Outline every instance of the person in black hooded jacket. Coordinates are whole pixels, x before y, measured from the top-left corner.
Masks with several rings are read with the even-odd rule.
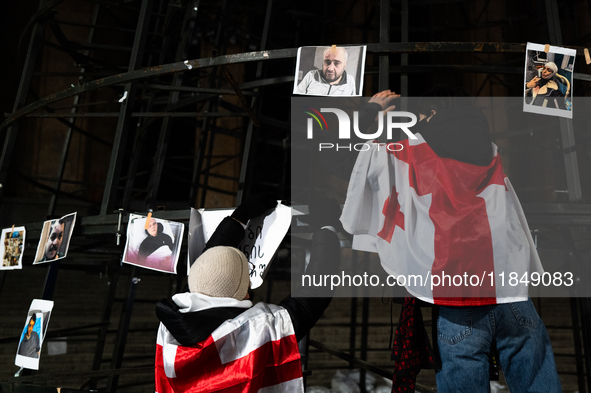
[[[290,351],[282,350],[260,355],[245,343],[268,335],[281,337],[285,332],[293,329],[294,339],[298,341],[305,337],[331,302],[333,290],[324,287],[298,288],[276,306],[259,303],[253,307],[248,276],[248,265],[244,256],[236,247],[244,237],[246,224],[250,219],[261,215],[275,205],[276,201],[253,197],[238,207],[233,214],[222,221],[206,245],[204,253],[194,262],[189,275],[189,292],[177,294],[172,299],[158,302],[156,311],[161,323],[159,334],[156,361],[156,391],[160,393],[183,391],[190,388],[202,391],[215,391],[231,387],[237,391],[256,391],[265,386],[269,392],[282,391],[280,386],[273,387],[274,380],[283,378],[294,391],[304,391],[301,382],[301,366],[296,346]],[[217,367],[218,353],[204,351],[190,360],[183,359],[183,366],[179,366],[175,359],[174,367],[167,365],[166,353],[170,352],[169,348],[179,345],[185,349],[206,347],[211,340],[221,335],[220,330],[226,331],[229,326],[252,326],[234,340],[225,338],[216,342],[221,357],[229,346],[231,353],[249,353],[236,361],[248,361],[249,357],[265,356],[242,367],[239,373],[227,371],[232,369],[231,362],[224,363],[226,367]],[[333,227],[329,226],[314,233],[311,246],[311,260],[305,274],[330,274],[335,272],[340,260],[340,244]],[[317,209],[327,217],[325,224],[337,224],[340,211],[337,204],[335,208]],[[278,366],[286,367],[289,362],[282,358],[294,359],[300,378],[295,378]],[[269,365],[261,370],[256,368],[270,356],[275,359],[280,358],[279,365]],[[285,310],[289,316],[289,323],[279,323],[283,328],[278,328],[274,325]],[[267,323],[259,324],[261,316]]]
[[[139,247],[138,254],[138,261],[145,262],[148,256],[149,256],[158,249],[163,246],[168,246],[171,252],[174,252],[174,244],[170,236],[164,233],[163,234],[164,228],[162,224],[157,222],[154,218],[151,218],[148,227],[145,231],[147,236],[142,242]]]

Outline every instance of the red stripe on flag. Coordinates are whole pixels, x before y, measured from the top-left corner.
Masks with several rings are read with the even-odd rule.
[[[203,342],[193,347],[178,347],[175,363],[176,378],[168,379],[175,392],[201,393],[222,391],[227,392],[244,392],[257,391],[262,388],[291,380],[302,376],[298,345],[294,335],[290,335],[279,340],[266,343],[240,359],[222,365],[214,342],[211,336]]]
[[[390,195],[385,202],[382,211],[385,216],[384,225],[381,231],[376,234],[390,244],[396,226],[398,226],[404,231],[404,214],[400,210],[400,205],[398,201],[398,194],[395,186],[393,186]]]
[[[465,305],[492,304],[496,303],[496,291],[494,283],[480,286],[464,285],[466,278],[475,275],[481,278],[482,272],[494,272],[494,262],[491,231],[484,198],[477,196],[487,187],[494,184],[505,185],[500,156],[496,155],[487,167],[478,166],[446,158],[441,158],[425,143],[409,146],[408,140],[402,142],[404,146],[403,150],[390,152],[398,159],[409,164],[409,186],[414,188],[419,196],[430,194],[432,198],[429,212],[429,216],[435,228],[434,247],[435,254],[431,274],[446,279],[445,283],[432,289],[435,304],[456,305]],[[462,276],[462,285],[454,285],[453,276]]]
[[[156,351],[155,366],[155,393],[174,393],[174,390],[170,384],[169,380],[166,376],[164,368],[163,359],[163,347],[157,343]]]

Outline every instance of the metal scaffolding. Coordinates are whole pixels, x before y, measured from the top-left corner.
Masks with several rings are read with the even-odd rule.
[[[183,170],[176,181],[185,186],[182,198],[188,206],[205,207],[208,194],[215,193],[235,197],[236,205],[258,184],[276,191],[287,200],[289,196],[289,115],[274,119],[264,110],[276,97],[273,87],[293,83],[292,69],[275,72],[272,67],[279,61],[295,59],[299,42],[296,31],[292,46],[278,47],[272,32],[282,28],[274,17],[279,5],[271,0],[255,2],[247,6],[235,1],[173,0],[144,0],[130,1],[88,0],[87,22],[60,19],[58,12],[71,3],[86,3],[82,0],[41,0],[38,11],[27,27],[28,49],[13,110],[0,125],[0,132],[6,133],[0,163],[0,202],[13,175],[47,193],[47,217],[54,217],[62,197],[87,202],[96,213],[81,218],[77,235],[85,240],[76,245],[78,251],[95,250],[95,266],[109,266],[110,281],[117,283],[122,273],[117,256],[122,247],[115,246],[112,234],[122,235],[129,212],[157,210],[162,202],[163,181],[172,174],[166,172],[166,165]],[[380,91],[399,84],[402,96],[409,96],[409,80],[412,75],[439,72],[522,75],[524,68],[511,64],[410,64],[410,55],[439,54],[524,55],[525,43],[477,42],[411,42],[410,1],[379,0],[371,4],[376,33],[374,42],[367,42],[367,52],[377,60],[366,70]],[[576,228],[591,228],[591,205],[584,203],[577,153],[575,135],[571,120],[561,120],[559,133],[561,162],[564,170],[566,192],[560,203],[526,204],[524,209],[532,225],[569,227],[564,234],[568,249],[584,263],[590,264],[587,240],[577,240]],[[53,178],[41,178],[15,170],[15,150],[24,121],[59,121],[65,130]],[[126,297],[119,317],[114,349],[108,370],[100,370],[116,288],[113,284],[106,293],[92,369],[85,388],[96,389],[98,377],[108,377],[105,391],[116,391],[125,351],[125,345],[140,272],[133,268],[128,272]],[[92,201],[62,188],[71,181],[64,176],[75,134],[110,152],[104,183],[96,186],[89,179],[78,184],[84,191],[93,186],[103,191],[100,201]],[[579,392],[590,391],[591,360],[591,346],[588,339],[591,328],[591,301],[577,298],[572,304],[575,337],[582,328],[584,342],[576,345]],[[243,14],[264,21],[243,47],[255,46],[254,50],[229,53],[226,30],[235,29],[236,15]],[[252,172],[256,154],[265,145],[281,150],[276,178],[263,182],[254,178]],[[357,316],[353,314],[350,350],[348,356],[315,341],[313,346],[379,373],[379,369],[366,364],[368,347],[367,318],[363,318],[360,359],[355,359],[355,333]],[[549,44],[563,45],[558,0],[544,0],[544,18]],[[45,50],[52,50],[76,64],[70,71],[37,70]],[[195,147],[189,155],[176,156],[169,147],[173,135],[186,128],[192,130],[190,141]],[[70,87],[56,89],[39,98],[32,87],[37,79],[77,80]],[[221,155],[213,148],[221,135],[235,139],[240,146],[239,153]],[[42,298],[51,300],[60,261],[49,266]],[[159,212],[159,218],[188,222],[189,210]],[[42,222],[27,225],[27,238],[39,239]],[[226,175],[215,169],[229,162],[237,162],[237,174]],[[196,45],[193,41],[197,28],[202,37],[211,32],[211,43]],[[256,69],[243,75],[235,75],[231,66],[251,66]],[[299,9],[301,14],[293,17],[299,24],[316,17]],[[425,1],[420,4],[450,3],[463,8],[468,1]],[[84,29],[85,34],[68,35],[63,31],[72,27]],[[591,82],[591,74],[574,74],[577,81]],[[227,188],[216,185],[212,179],[227,179]],[[0,292],[7,272],[0,271]],[[351,30],[370,29],[366,26],[348,26]],[[364,300],[363,313],[367,317],[368,305]],[[351,10],[363,2],[351,1]],[[235,119],[233,123],[221,123],[220,119]],[[171,288],[180,286],[180,278],[171,284]],[[338,26],[339,21],[330,20],[331,26]],[[356,299],[352,299],[352,309],[356,310]],[[391,38],[400,31],[399,40]],[[208,55],[191,58],[196,53]]]

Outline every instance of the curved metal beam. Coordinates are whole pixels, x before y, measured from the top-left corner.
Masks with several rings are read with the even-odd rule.
[[[32,103],[15,112],[0,124],[0,131],[10,124],[33,111],[55,102],[104,87],[122,84],[127,82],[179,72],[222,65],[290,58],[294,58],[297,53],[297,48],[251,52],[199,59],[156,66],[110,76],[93,81],[49,95],[42,99]],[[396,53],[458,52],[507,53],[525,53],[526,44],[520,43],[470,42],[408,42],[406,43],[367,44],[368,51],[375,54]],[[582,47],[569,47],[579,49],[579,53],[583,53]]]

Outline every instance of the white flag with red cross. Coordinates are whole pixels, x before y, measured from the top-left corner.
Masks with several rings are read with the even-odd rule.
[[[365,241],[354,240],[353,246],[366,251],[372,248],[376,251],[386,272],[396,277],[412,295],[429,302],[444,305],[480,305],[512,302],[528,299],[528,288],[526,284],[508,285],[509,274],[520,278],[532,272],[543,272],[522,208],[508,179],[504,174],[497,148],[493,143],[493,159],[488,166],[479,166],[437,156],[419,133],[416,139],[404,140],[390,150],[386,144],[371,143],[366,151],[360,152],[353,170],[341,219],[344,229]],[[374,245],[366,244],[370,238]]]
[[[207,339],[191,347],[182,347],[161,323],[158,333],[155,370],[157,393],[189,392],[202,393],[223,391],[235,393],[242,392],[281,393],[304,392],[301,361],[293,326],[288,312],[283,307],[262,303],[258,303],[235,318],[222,323]]]

